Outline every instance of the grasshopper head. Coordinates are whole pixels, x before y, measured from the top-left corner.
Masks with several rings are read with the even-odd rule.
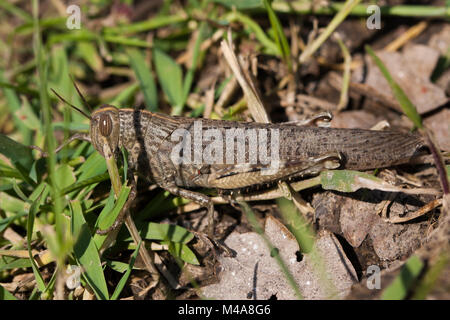
[[[109,105],[102,105],[100,109],[94,112],[91,117],[90,128],[90,134],[92,143],[95,149],[104,157],[109,155],[105,154],[105,145],[109,146],[109,148],[113,153],[117,151],[119,144],[120,128],[119,111],[116,107]]]

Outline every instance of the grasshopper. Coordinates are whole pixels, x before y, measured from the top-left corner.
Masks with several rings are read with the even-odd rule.
[[[358,129],[342,129],[302,126],[291,123],[271,124],[201,119],[165,115],[144,110],[128,109],[120,109],[110,105],[103,105],[89,116],[85,114],[90,120],[89,135],[77,134],[74,139],[83,139],[91,142],[96,150],[104,157],[117,156],[123,147],[128,151],[128,168],[151,182],[175,195],[194,201],[208,210],[208,236],[214,239],[214,207],[211,198],[195,189],[202,188],[210,188],[225,191],[249,192],[254,187],[270,187],[281,181],[288,181],[319,173],[323,170],[341,168],[346,169],[363,170],[386,167],[407,163],[413,158],[421,153],[421,149],[425,144],[420,135],[412,133],[404,133],[392,131],[378,131]],[[120,214],[113,226],[106,230],[99,230],[98,233],[106,233],[120,225],[124,215]],[[254,152],[276,157],[276,167],[265,158]],[[80,111],[62,98],[55,92],[59,98]]]

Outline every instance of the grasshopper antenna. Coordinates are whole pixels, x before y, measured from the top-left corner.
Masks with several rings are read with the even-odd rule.
[[[91,116],[90,116],[83,111],[77,107],[70,103],[59,95],[55,90],[51,88],[51,90],[60,100],[64,102],[68,105],[76,110],[84,116],[90,120],[91,120]]]
[[[89,135],[85,133],[77,133],[72,136],[65,142],[59,146],[54,150],[56,154],[57,153],[73,141],[78,140],[86,141],[91,142],[91,139]],[[45,158],[48,157],[48,153],[43,150],[39,147],[37,146],[31,145],[27,147],[33,150],[36,150],[41,153],[41,156]]]
[[[90,138],[89,134],[83,133],[77,133],[72,136],[64,143],[55,149],[55,153],[58,153],[62,148],[66,146],[70,143],[75,140],[81,140],[91,142],[91,138]],[[59,99],[79,112],[84,116],[90,120],[91,120],[91,116],[90,116],[80,109],[67,101],[62,97],[53,89],[51,87],[51,90]],[[38,146],[30,145],[29,148],[40,152],[42,157],[48,157],[48,153],[43,150],[39,147]]]
[[[70,78],[78,94],[82,100],[85,106],[88,108],[91,113],[93,109],[84,97],[78,87],[71,74],[70,77]]]

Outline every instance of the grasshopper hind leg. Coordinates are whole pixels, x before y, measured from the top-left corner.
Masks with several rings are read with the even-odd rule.
[[[200,236],[198,232],[195,233],[197,237],[205,243],[210,248],[215,256],[215,250],[214,246],[211,246],[211,241],[218,248],[225,252],[228,256],[232,256],[233,254],[229,248],[222,244],[216,239],[215,234],[214,208],[214,204],[210,197],[204,194],[197,192],[180,188],[174,184],[170,186],[163,186],[163,188],[173,194],[193,201],[206,208],[207,212],[208,226],[207,235],[210,241],[205,241],[204,237]]]
[[[208,211],[207,215],[208,219],[208,232],[207,230],[208,236],[212,239],[214,239],[214,208],[213,201],[207,196],[201,193],[193,191],[180,188],[174,185],[172,186],[164,186],[163,188],[173,194],[193,201],[199,204],[207,209]]]

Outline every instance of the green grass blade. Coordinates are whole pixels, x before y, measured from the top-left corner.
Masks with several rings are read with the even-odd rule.
[[[139,82],[142,91],[144,95],[146,106],[150,111],[154,112],[158,111],[158,99],[156,85],[152,75],[151,76],[150,67],[146,63],[144,58],[139,50],[134,48],[128,48],[127,53],[129,58],[129,62]]]
[[[378,67],[387,81],[392,90],[394,95],[399,103],[402,109],[405,114],[413,123],[416,128],[423,128],[421,116],[418,113],[416,107],[412,103],[399,85],[394,80],[384,64],[375,53],[370,46],[366,45],[365,48],[367,52],[373,59],[375,63]]]
[[[29,210],[27,225],[27,247],[32,268],[39,291],[44,292],[46,287],[45,283],[39,271],[39,269],[34,260],[31,248],[32,237],[35,218],[39,207],[40,197],[38,197],[32,204]]]
[[[18,213],[13,216],[8,217],[3,219],[0,219],[0,233],[4,230],[14,221],[28,214],[25,212],[20,212],[22,213]]]
[[[112,34],[129,35],[141,32],[145,32],[151,30],[185,21],[188,17],[185,13],[179,13],[181,14],[166,16],[159,16],[146,20],[129,24],[124,25],[115,27],[108,27],[104,28],[105,34]]]
[[[308,45],[302,53],[299,58],[299,62],[302,63],[306,62],[316,51],[329,37],[344,20],[361,0],[347,0],[344,5],[334,17],[332,20],[318,37],[312,42]]]
[[[255,38],[263,45],[267,54],[271,54],[275,55],[279,53],[277,45],[270,39],[256,21],[255,21],[250,17],[238,11],[233,11],[229,13],[224,17],[230,22],[239,21],[254,34]]]
[[[0,284],[0,300],[16,300],[18,299],[9,292],[2,286]]]
[[[101,182],[105,181],[109,179],[109,175],[106,171],[106,173],[100,174],[96,176],[89,178],[84,179],[73,184],[61,190],[60,193],[61,195],[65,195],[69,193],[83,188],[89,186],[93,186]]]
[[[384,300],[400,300],[406,298],[408,292],[412,287],[424,266],[423,262],[421,260],[418,256],[414,255],[415,256],[410,257],[401,270],[400,273],[393,281],[383,292],[381,298]]]
[[[54,90],[64,97],[70,102],[84,111],[86,111],[80,98],[76,92],[73,84],[70,78],[69,63],[65,47],[61,45],[52,48],[50,58],[50,66],[48,83],[48,87]],[[62,105],[66,114],[64,121],[65,138],[67,138],[68,124],[69,122],[68,115],[72,116],[73,121],[79,123],[84,121],[85,119],[79,112],[68,107],[55,96],[54,95],[56,101],[58,101],[60,105]]]
[[[41,132],[42,130],[41,122],[34,112],[28,100],[25,96],[23,96],[22,103],[21,107],[15,112],[15,116],[19,118],[21,120],[22,124],[26,126],[28,130]],[[24,143],[27,144],[26,139],[24,139]]]
[[[83,275],[89,285],[92,289],[99,300],[107,300],[109,297],[107,286],[103,272],[99,255],[98,250],[92,237],[88,226],[83,215],[80,201],[76,200],[71,200],[70,205],[72,213],[71,225],[72,229],[72,234],[78,238],[73,248],[73,252],[78,264],[83,269]]]
[[[168,246],[168,249],[169,253],[173,255],[176,259],[180,259],[190,264],[196,265],[200,264],[197,258],[194,253],[186,244],[168,241],[162,241],[161,244],[164,244]]]
[[[106,229],[112,225],[116,219],[127,200],[129,194],[131,190],[131,187],[123,185],[121,189],[116,202],[114,204],[114,193],[110,191],[110,195],[105,206],[99,216],[96,222],[95,227],[96,230],[100,229],[102,230]],[[93,238],[97,248],[101,248],[107,236],[105,235],[95,234]]]
[[[38,76],[37,81],[39,92],[39,101],[41,108],[45,138],[45,150],[50,155],[46,158],[47,162],[48,174],[50,182],[50,188],[53,201],[53,208],[55,215],[55,220],[56,238],[60,248],[64,247],[65,238],[64,234],[65,230],[65,219],[62,214],[63,208],[62,200],[59,194],[55,173],[56,169],[56,157],[55,153],[56,143],[52,126],[52,110],[50,104],[47,87],[48,82],[47,63],[45,59],[47,56],[44,51],[41,41],[41,35],[39,17],[39,1],[32,0],[33,22],[33,47],[36,60],[37,72]],[[60,264],[64,259],[63,252],[56,252]]]
[[[371,180],[375,182],[382,182],[382,180],[372,175],[365,173],[357,171],[349,170],[328,170],[320,172],[320,180],[322,187],[326,190],[331,190],[350,193],[356,191],[361,187],[354,181],[358,177],[362,177],[362,178]]]
[[[93,152],[81,166],[77,169],[76,174],[80,174],[78,177],[78,181],[83,181],[83,180],[92,178],[105,173],[107,169],[104,158],[97,152]]]
[[[273,251],[274,255],[273,256],[276,260],[286,278],[287,281],[291,287],[294,291],[298,299],[302,299],[302,295],[296,282],[292,274],[278,253],[276,249],[266,236],[265,236],[263,228],[260,226],[255,215],[252,210],[247,203],[243,202],[238,202],[241,207],[245,213],[249,222],[256,233],[257,233],[261,236],[272,254]]]
[[[315,267],[313,271],[317,276],[322,287],[329,297],[336,297],[338,292],[337,288],[331,279],[329,279],[324,257],[320,253],[315,245],[315,234],[310,224],[306,221],[298,210],[293,202],[285,198],[279,198],[277,201],[284,222],[288,228],[296,238],[302,253],[308,254]]]
[[[381,16],[422,17],[440,17],[444,18],[450,16],[450,8],[445,6],[419,5],[414,5],[406,4],[404,5],[384,5],[380,6],[380,10]],[[340,2],[331,2],[327,5],[316,8],[312,6],[310,1],[300,0],[288,1],[282,0],[278,0],[273,2],[272,6],[276,12],[289,13],[317,15],[327,15],[334,14],[346,6],[346,3]],[[358,4],[351,10],[350,15],[357,16],[366,17],[372,14],[372,13],[366,9],[373,4],[369,2],[362,4]],[[225,2],[229,0],[221,0]]]
[[[0,7],[4,9],[4,10],[13,14],[25,21],[25,22],[32,23],[32,18],[29,14],[29,13],[16,6],[11,3],[7,1],[1,1],[0,3]]]
[[[194,235],[184,228],[176,225],[163,223],[155,223],[151,222],[146,224],[140,223],[137,224],[139,230],[141,231],[143,238],[151,240],[168,240],[172,242],[181,243],[187,243],[193,239]]]
[[[191,201],[180,197],[173,197],[170,193],[166,191],[162,191],[150,200],[143,210],[140,211],[137,217],[138,221],[150,220],[160,215],[173,209],[186,204]]]
[[[0,209],[4,210],[5,212],[20,213],[24,212],[28,212],[27,208],[29,207],[29,204],[18,198],[12,196],[7,193],[2,192],[1,194]]]
[[[15,91],[16,93],[25,94],[35,97],[36,97],[40,94],[35,89],[31,89],[27,87],[24,85],[15,85],[8,82],[0,81],[0,87],[2,88],[11,89]]]
[[[131,38],[122,36],[106,35],[102,38],[107,42],[123,45],[126,46],[130,46],[146,48],[151,48],[151,44],[146,41],[138,39],[139,38]]]
[[[37,26],[38,24],[39,29],[43,29],[50,28],[54,27],[65,28],[65,24],[68,18],[64,17],[51,17],[49,18],[43,18],[37,21]],[[34,32],[36,29],[35,30],[36,25],[34,21],[30,21],[23,24],[14,29],[14,34],[24,36],[24,35],[28,35]],[[35,16],[33,13],[33,20]]]
[[[77,52],[90,68],[95,72],[102,72],[104,68],[103,60],[98,52],[97,48],[93,42],[83,41],[82,41],[77,44]]]
[[[8,178],[12,178],[21,179],[22,177],[21,173],[15,168],[5,165],[4,165],[0,163],[0,177]],[[1,187],[0,185],[0,190],[5,190],[1,188],[5,186],[3,184]]]
[[[314,232],[303,217],[298,211],[295,206],[292,202],[285,198],[280,198],[276,200],[280,210],[280,212],[286,225],[296,238],[302,251],[303,252],[307,253],[311,251],[314,245]]]
[[[7,102],[6,104],[12,116],[15,125],[19,130],[23,139],[22,142],[27,145],[31,143],[31,130],[24,124],[20,118],[15,112],[19,111],[21,106],[20,101],[14,89],[8,88],[3,86],[2,90]],[[0,68],[0,81],[3,82],[5,81],[2,70]]]
[[[428,266],[427,271],[416,288],[412,299],[417,299],[421,300],[425,299],[432,290],[436,287],[438,279],[439,279],[450,261],[450,257],[448,252],[442,252],[436,260],[431,266]]]
[[[11,261],[9,259],[5,259],[8,257],[2,257],[2,259],[3,261],[0,260],[0,272],[2,272],[6,270],[10,270],[20,268],[27,268],[31,267],[31,264],[30,259],[26,258],[28,259],[22,258],[24,259],[18,259]]]
[[[7,157],[14,165],[19,164],[25,168],[30,168],[33,161],[31,150],[27,147],[13,140],[7,136],[0,134],[0,153]]]
[[[139,82],[138,84],[137,82],[132,84],[121,92],[109,102],[111,105],[121,107],[125,107],[130,106],[129,100],[130,102],[134,97],[135,93],[138,91],[139,87]]]
[[[168,55],[159,49],[155,48],[153,51],[153,57],[158,79],[163,91],[167,97],[170,103],[173,107],[173,114],[177,115],[181,114],[183,107],[184,102],[183,80],[183,76],[181,67]]]
[[[110,299],[111,300],[116,300],[119,296],[123,289],[131,273],[141,245],[141,242],[139,242],[137,247],[133,253],[130,260],[128,267],[125,273],[121,278],[118,284],[117,285],[115,290]]]
[[[76,178],[74,174],[73,169],[72,167],[66,164],[63,164],[59,165],[55,172],[56,179],[59,190],[61,190],[68,187],[73,185],[76,181]]]
[[[130,264],[119,261],[106,260],[106,265],[116,272],[123,273],[127,271],[129,265]]]
[[[235,8],[238,10],[245,10],[258,8],[262,8],[263,6],[263,0],[212,0],[212,2],[219,3],[229,8]]]
[[[275,36],[275,40],[280,54],[285,62],[288,66],[289,70],[292,70],[292,63],[290,57],[290,47],[279,20],[273,9],[269,0],[263,0],[264,4],[266,10]]]
[[[23,192],[18,185],[15,179],[14,178],[12,182],[13,186],[13,189],[18,197],[19,197],[22,201],[30,203],[31,202]]]

